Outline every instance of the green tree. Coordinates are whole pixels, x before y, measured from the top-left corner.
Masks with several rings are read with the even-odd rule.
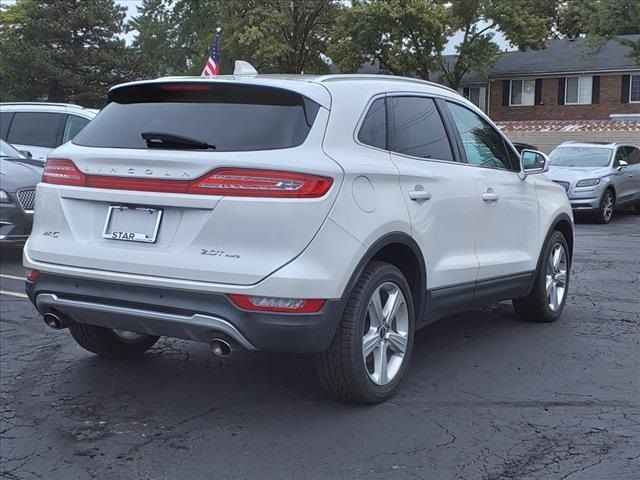
[[[172,73],[197,74],[201,72],[215,34],[215,28],[220,25],[224,29],[221,42],[222,73],[230,73],[234,59],[242,59],[250,62],[261,72],[295,73],[327,71],[327,65],[322,59],[333,22],[343,3],[337,0],[202,0],[198,1],[180,0],[145,0],[132,24],[138,32],[134,43],[154,65],[158,74]]]
[[[250,0],[243,2],[228,2],[227,18],[229,19],[227,30],[230,51],[236,59],[244,59],[252,63],[259,71],[283,73],[319,73],[328,71],[328,67],[322,56],[326,51],[330,32],[337,14],[342,4],[337,0]]]
[[[130,22],[130,27],[137,32],[132,46],[142,52],[149,67],[156,76],[171,74],[200,74],[211,45],[215,28],[224,21],[222,14],[224,0],[144,0],[138,11],[138,15]]]
[[[114,84],[138,78],[141,74],[138,59],[127,49],[124,41],[118,36],[125,31],[124,20],[126,10],[115,5],[114,0],[19,0],[0,12],[0,42],[2,46],[2,55],[0,59],[0,73],[2,84],[0,95],[3,100],[29,100],[68,101],[88,106],[100,106],[104,101],[108,88]]]
[[[597,48],[608,40],[615,39],[620,43],[631,48],[629,56],[635,59],[636,63],[640,66],[640,40],[621,39],[616,37],[623,35],[640,34],[640,1],[636,0],[569,0],[560,4],[557,19],[557,29],[560,34],[572,37],[584,35],[590,40],[589,46]]]
[[[499,49],[492,37],[497,29],[513,44],[520,48],[543,48],[545,39],[549,36],[554,14],[555,0],[512,0],[508,2],[497,0],[354,0],[352,8],[344,11],[337,22],[329,55],[343,71],[353,71],[366,62],[377,62],[383,71],[428,79],[430,74],[439,73],[452,88],[457,88],[464,75],[471,70],[483,73],[497,60]],[[462,32],[462,40],[456,47],[457,57],[452,61],[445,61],[442,53],[449,40],[458,32]]]
[[[175,48],[175,38],[177,34],[172,0],[144,0],[142,6],[137,7],[139,13],[129,24],[130,29],[138,32],[131,47],[139,52],[147,68],[154,76],[158,76],[174,72],[175,70],[182,71],[186,70],[185,64],[186,56]]]
[[[440,55],[447,42],[447,26],[449,15],[444,1],[418,0],[354,0],[351,8],[344,11],[337,20],[328,54],[343,71],[356,71],[361,64],[377,62],[382,70],[397,75],[410,75],[428,78],[430,72],[437,68],[441,59]]]

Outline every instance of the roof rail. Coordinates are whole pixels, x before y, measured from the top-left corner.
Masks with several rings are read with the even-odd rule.
[[[584,144],[605,145],[609,145],[624,144],[624,142],[607,141],[589,140],[568,140],[563,142],[563,143],[568,144]]]
[[[376,80],[395,81],[425,85],[444,89],[455,93],[459,93],[451,88],[438,83],[420,79],[400,76],[377,74],[330,74],[321,76],[316,79],[317,82],[325,82],[347,80]]]
[[[21,102],[14,101],[10,102],[0,102],[0,105],[38,105],[51,106],[68,107],[84,109],[88,109],[87,107],[79,106],[81,105],[67,103],[49,102],[41,101],[43,102]]]

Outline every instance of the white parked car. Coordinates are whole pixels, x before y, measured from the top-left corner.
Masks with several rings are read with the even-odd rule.
[[[541,152],[524,151],[528,172],[513,147],[480,110],[454,92],[436,84],[400,77],[349,75],[317,76],[238,75],[203,78],[170,78],[119,85],[110,90],[107,107],[72,141],[51,153],[38,192],[33,232],[24,251],[24,265],[32,270],[26,291],[50,327],[69,327],[73,338],[85,349],[107,357],[128,357],[144,353],[161,335],[210,342],[214,352],[225,357],[237,346],[251,350],[317,354],[317,369],[322,384],[337,398],[361,402],[382,402],[396,390],[409,364],[416,330],[443,316],[510,298],[520,318],[547,323],[559,318],[566,300],[573,246],[573,214],[564,190],[541,175],[549,161]]]
[[[96,115],[97,110],[84,108],[76,105],[68,104],[41,102],[13,102],[11,103],[0,103],[0,138],[20,150],[27,152],[34,158],[44,162],[49,151],[70,140]]]

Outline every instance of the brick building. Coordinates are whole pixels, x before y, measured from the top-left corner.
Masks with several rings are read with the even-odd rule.
[[[585,38],[549,40],[546,49],[508,52],[503,53],[497,63],[489,70],[487,80],[473,73],[464,78],[460,91],[497,121],[550,120],[591,120],[608,119],[612,115],[640,115],[640,67],[629,55],[630,49],[614,40],[609,41],[598,47],[590,46]],[[640,35],[624,36],[633,41],[640,39]]]

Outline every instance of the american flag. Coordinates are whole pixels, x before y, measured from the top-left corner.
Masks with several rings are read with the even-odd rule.
[[[219,26],[216,30],[216,34],[213,43],[212,47],[211,52],[203,70],[201,76],[214,76],[218,75],[220,70],[219,57],[219,46],[221,34],[222,29]]]

